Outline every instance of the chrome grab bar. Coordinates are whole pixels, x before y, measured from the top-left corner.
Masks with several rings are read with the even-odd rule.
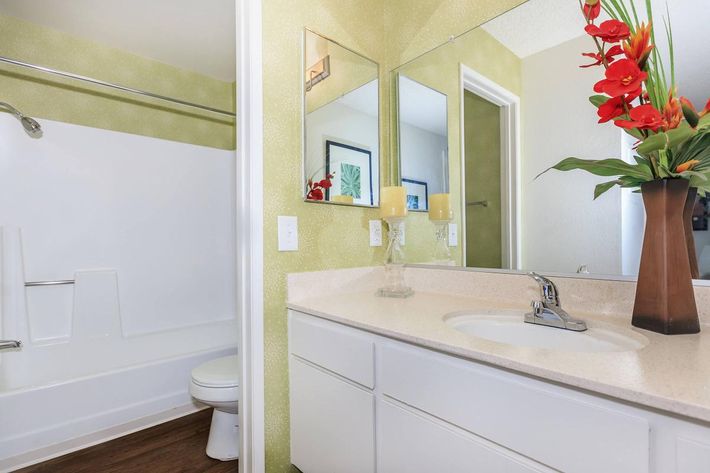
[[[25,282],[25,287],[48,286],[64,285],[68,285],[75,284],[75,280],[51,280],[49,281],[31,281]]]
[[[13,340],[0,340],[0,350],[21,348],[22,344],[22,342],[21,341]]]

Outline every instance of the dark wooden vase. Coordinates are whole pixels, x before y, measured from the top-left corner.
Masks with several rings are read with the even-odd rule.
[[[684,179],[667,179],[644,183],[641,187],[647,218],[632,322],[633,326],[664,334],[683,334],[698,333],[700,329],[692,281],[692,274],[689,251],[693,238],[692,229],[686,217],[692,191],[689,193],[689,181]],[[695,198],[694,194],[691,200],[694,204]]]

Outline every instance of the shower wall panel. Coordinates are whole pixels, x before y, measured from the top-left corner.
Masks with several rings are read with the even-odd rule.
[[[26,281],[76,279],[76,285],[22,288],[22,281],[3,281],[3,296],[25,301],[2,314],[4,327],[26,327],[32,343],[50,343],[78,338],[139,335],[235,318],[234,152],[45,120],[41,121],[45,136],[38,140],[28,138],[10,115],[0,113],[0,224],[8,241],[17,240],[13,254],[5,254],[3,273]],[[21,290],[24,294],[6,294]]]

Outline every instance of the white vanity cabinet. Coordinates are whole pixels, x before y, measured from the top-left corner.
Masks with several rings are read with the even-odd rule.
[[[710,426],[617,401],[391,339],[290,310],[289,317],[291,404],[291,462],[305,473],[373,472],[384,473],[470,473],[520,473],[561,471],[575,473],[710,473]]]

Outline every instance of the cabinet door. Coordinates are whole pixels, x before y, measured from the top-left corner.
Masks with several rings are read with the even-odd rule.
[[[291,433],[291,462],[304,473],[363,473],[374,472],[375,463],[374,444],[374,397],[372,393],[291,356],[290,371]]]
[[[378,473],[431,473],[435,472],[458,473],[484,472],[513,473],[551,472],[554,471],[500,447],[448,426],[444,423],[406,410],[387,401],[378,401]]]

